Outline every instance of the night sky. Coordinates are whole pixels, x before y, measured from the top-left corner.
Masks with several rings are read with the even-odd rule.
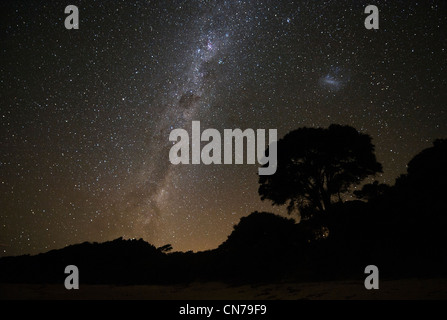
[[[372,136],[378,160],[383,164],[384,173],[376,178],[392,185],[398,175],[405,172],[408,161],[437,138],[447,138],[447,31],[447,3],[440,1],[277,1],[271,0],[227,1],[84,1],[2,1],[0,5],[1,45],[0,61],[1,153],[0,255],[34,254],[86,241],[102,242],[118,238],[141,238],[157,246],[170,243],[176,251],[197,251],[215,248],[224,241],[240,218],[256,210],[265,210],[286,215],[286,210],[261,201],[258,195],[258,165],[172,165],[169,161],[169,133],[176,128],[190,129],[192,120],[200,120],[202,129],[277,129],[279,138],[299,127],[326,127],[333,123],[350,125]],[[366,30],[364,8],[369,4],[377,5],[380,11],[380,30]],[[65,7],[71,4],[79,7],[79,30],[64,29]]]

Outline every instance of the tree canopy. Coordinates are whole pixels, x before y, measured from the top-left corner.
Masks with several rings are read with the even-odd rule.
[[[297,210],[302,214],[308,209],[317,210],[322,212],[328,210],[335,200],[341,201],[341,195],[349,190],[352,186],[361,183],[366,177],[382,172],[382,166],[376,159],[372,139],[368,134],[360,133],[354,127],[338,125],[332,125],[327,128],[300,128],[289,133],[279,140],[277,145],[278,163],[276,174],[269,176],[259,176],[260,186],[258,190],[262,200],[268,199],[272,201],[274,206],[287,204],[289,213]]]

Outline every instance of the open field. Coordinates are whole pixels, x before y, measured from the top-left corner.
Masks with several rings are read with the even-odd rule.
[[[297,300],[301,299],[320,300],[358,300],[381,299],[387,300],[414,299],[447,299],[447,278],[439,279],[419,279],[381,280],[379,290],[366,290],[362,281],[342,281],[299,283],[282,283],[247,285],[232,285],[216,282],[201,283],[197,282],[186,285],[153,285],[131,286],[99,285],[83,285],[81,282],[79,290],[66,290],[63,284],[59,285],[23,284],[0,284],[0,299],[75,299],[100,300],[119,299],[144,300],[218,300],[222,299],[239,300]]]

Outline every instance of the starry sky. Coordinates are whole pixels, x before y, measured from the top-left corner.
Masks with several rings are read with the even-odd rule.
[[[240,218],[256,210],[266,210],[285,215],[287,210],[259,200],[258,192],[258,165],[172,165],[169,161],[169,133],[176,128],[190,129],[192,120],[200,120],[202,128],[278,129],[278,138],[299,127],[326,127],[333,123],[349,125],[372,136],[378,160],[383,164],[384,173],[376,178],[392,185],[396,177],[405,172],[408,161],[435,139],[447,137],[447,69],[447,4],[441,1],[321,1],[227,0],[111,1],[77,0],[73,1],[1,1],[0,6],[1,43],[0,60],[1,152],[0,255],[34,254],[86,241],[102,242],[118,238],[141,238],[158,246],[170,243],[176,251],[199,251],[215,248],[224,241]],[[366,30],[364,7],[373,3],[379,8],[380,30]],[[79,30],[64,29],[65,7],[71,4],[79,8]]]

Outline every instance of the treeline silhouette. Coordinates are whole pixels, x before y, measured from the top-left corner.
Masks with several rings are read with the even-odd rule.
[[[287,190],[280,196],[274,188],[281,180],[260,177],[260,194],[266,199],[275,198],[278,205],[288,204],[289,212],[300,212],[302,220],[298,223],[292,219],[265,212],[255,212],[241,219],[227,239],[217,249],[201,252],[173,252],[170,245],[158,248],[142,240],[125,240],[121,238],[103,243],[84,243],[32,256],[5,257],[0,259],[0,283],[63,283],[66,276],[63,271],[67,265],[76,265],[79,269],[81,283],[98,284],[167,284],[214,280],[243,282],[264,281],[304,281],[364,278],[364,268],[371,264],[378,266],[382,277],[422,277],[443,276],[447,275],[447,203],[445,199],[447,188],[447,139],[441,139],[415,156],[408,164],[407,173],[397,178],[393,187],[376,182],[364,185],[353,193],[359,200],[343,201],[341,194],[364,178],[382,170],[372,155],[374,149],[367,137],[359,136],[349,128],[337,126],[334,130],[347,132],[353,142],[366,143],[366,148],[358,147],[359,153],[355,156],[351,148],[336,140],[326,144],[324,131],[315,131],[321,142],[298,144],[301,150],[279,149],[300,137],[296,132],[290,141],[283,140],[278,142],[278,151],[293,160],[285,168],[286,159],[278,157],[278,176],[291,188],[299,184],[295,191]],[[345,151],[336,151],[335,161],[331,154],[335,142]],[[305,139],[311,139],[313,132],[304,129]],[[320,181],[312,175],[318,172],[317,177],[327,176]],[[295,173],[297,165],[302,172]],[[362,179],[356,179],[355,174],[361,175]],[[323,144],[315,149],[317,143]],[[343,132],[338,138],[345,137]]]

